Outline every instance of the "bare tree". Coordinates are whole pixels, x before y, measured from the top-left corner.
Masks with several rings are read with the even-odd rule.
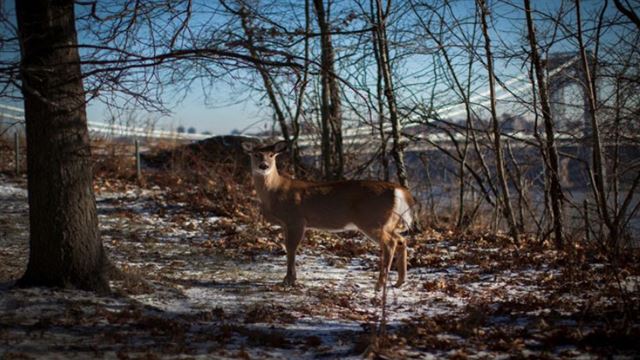
[[[389,181],[390,177],[389,162],[387,145],[388,141],[388,137],[385,129],[386,125],[384,100],[383,79],[384,76],[380,56],[380,52],[378,42],[379,31],[377,27],[374,27],[371,32],[372,36],[373,53],[376,65],[376,90],[375,97],[376,101],[375,105],[378,116],[377,132],[380,138],[380,158],[382,167],[383,177],[385,181]],[[369,2],[370,6],[370,13],[371,21],[377,17],[373,0]]]
[[[74,0],[53,2],[47,1],[26,2],[16,1],[17,18],[22,56],[20,67],[27,129],[27,142],[30,242],[29,262],[25,273],[17,284],[21,286],[43,286],[70,287],[107,293],[109,289],[107,274],[107,261],[99,233],[92,179],[92,165],[85,107],[85,95],[81,73],[75,24]]]
[[[591,72],[591,62],[586,50],[583,40],[580,1],[575,0],[577,28],[576,36],[578,40],[579,51],[585,78],[585,90],[587,94],[588,104],[588,112],[590,121],[592,140],[592,158],[593,180],[595,196],[600,214],[605,224],[612,233],[611,236],[617,238],[616,234],[617,230],[613,227],[608,208],[606,196],[606,186],[605,167],[603,161],[603,152],[599,126],[597,118],[597,98],[595,78]]]
[[[633,5],[629,4],[629,0],[614,0],[614,3],[617,9],[622,13],[630,20],[634,23],[636,27],[640,30],[640,18],[636,13],[634,10]],[[622,1],[623,1],[628,5],[626,6],[624,5]]]
[[[548,159],[548,163],[543,163],[547,168],[547,172],[549,181],[552,215],[552,219],[556,246],[559,250],[563,247],[564,239],[562,202],[563,196],[559,175],[559,161],[557,149],[555,143],[555,134],[554,123],[549,102],[549,96],[541,60],[538,51],[538,46],[536,38],[536,32],[532,18],[530,0],[524,0],[525,11],[528,37],[530,47],[531,61],[534,68],[544,123],[545,133],[545,154]]]
[[[490,39],[487,22],[488,10],[487,6],[484,0],[477,0],[477,5],[481,14],[480,18],[483,36],[485,41],[484,45],[486,58],[486,65],[489,79],[490,101],[490,109],[496,166],[496,170],[501,191],[504,216],[507,220],[511,236],[516,245],[519,241],[519,233],[511,203],[505,169],[501,137],[501,133],[496,110],[495,77],[493,66],[493,58]]]
[[[251,57],[255,61],[253,65],[263,81],[264,90],[274,111],[274,116],[280,127],[281,133],[285,141],[289,142],[291,149],[291,158],[295,172],[299,175],[302,163],[297,142],[299,134],[299,118],[301,113],[303,100],[307,79],[307,65],[305,60],[305,68],[298,95],[299,99],[296,102],[296,106],[295,115],[286,103],[273,75],[274,71],[261,62],[263,58],[258,49],[263,47],[255,38],[254,33],[259,32],[258,36],[263,37],[264,30],[255,27],[251,21],[254,17],[251,8],[247,7],[243,0],[238,2],[239,9],[235,10],[228,6],[225,1],[221,1],[222,5],[229,11],[240,18],[242,28],[245,38],[243,42],[244,47],[248,50]],[[306,0],[305,7],[305,17],[306,33],[309,34],[309,7],[308,0]],[[308,36],[305,35],[305,59],[308,59]],[[291,123],[289,126],[285,112],[291,116]]]
[[[227,0],[218,2],[105,0],[98,2],[76,2],[76,27],[80,33],[80,63],[87,100],[100,99],[111,105],[168,111],[175,100],[200,85],[210,103],[222,102],[215,88],[220,81],[233,82],[239,96],[231,101],[244,101],[240,97],[263,103],[274,115],[274,130],[295,144],[300,133],[321,144],[320,166],[327,178],[359,175],[379,169],[370,165],[381,159],[381,177],[387,177],[394,164],[399,181],[417,188],[424,180],[410,178],[413,157],[403,159],[402,146],[411,142],[428,147],[445,168],[442,174],[455,174],[455,184],[446,183],[447,199],[455,199],[457,229],[465,229],[470,217],[488,207],[495,208],[495,227],[503,217],[513,238],[530,229],[524,223],[531,215],[542,238],[553,232],[558,247],[577,231],[572,220],[576,209],[569,186],[561,187],[563,167],[575,160],[591,173],[595,205],[588,207],[600,215],[591,217],[594,228],[602,226],[615,242],[624,238],[630,215],[639,212],[635,196],[623,193],[636,188],[637,163],[628,160],[628,143],[638,144],[631,124],[638,114],[637,29],[633,1],[616,1],[617,12],[603,4],[599,18],[584,19],[581,24],[596,24],[576,29],[575,18],[531,8],[530,1],[502,1],[490,10],[494,12],[505,10],[527,16],[527,28],[513,30],[520,36],[502,36],[500,15],[490,16],[486,1],[477,0],[475,8],[460,7],[450,0],[395,2],[376,0],[341,2],[318,0],[301,2],[269,0],[255,2]],[[554,113],[558,95],[549,63],[555,49],[566,50],[578,32],[584,38],[579,46],[591,78],[585,88],[590,100],[585,117],[589,123],[593,160],[585,161],[574,153],[582,131],[564,131],[569,116]],[[502,105],[508,104],[525,109],[516,116],[527,121],[531,111],[544,129],[529,140],[529,123],[518,130],[508,128]],[[0,94],[6,98],[19,81],[19,65],[9,57],[0,60]],[[531,68],[524,96],[503,80],[508,77],[518,81],[520,61]],[[342,138],[344,129],[375,137],[375,151]],[[18,46],[10,24],[1,13],[3,51]],[[544,206],[528,199],[529,192],[545,193]],[[600,39],[608,49],[597,54]],[[491,102],[486,101],[482,90],[488,87]],[[602,80],[611,81],[605,87],[597,84]],[[491,120],[483,122],[485,110]],[[573,111],[582,113],[582,103]],[[345,171],[345,161],[354,165]],[[501,88],[512,98],[502,97]],[[573,116],[574,124],[583,117]],[[561,4],[561,14],[568,10]]]
[[[456,150],[457,156],[453,156],[450,152],[446,152],[459,163],[458,214],[456,227],[461,230],[468,225],[469,221],[465,214],[466,173],[468,167],[469,147],[471,143],[471,133],[473,125],[473,112],[471,107],[470,92],[470,88],[472,80],[472,72],[475,55],[473,51],[468,51],[468,63],[466,66],[466,76],[459,75],[449,51],[442,38],[442,34],[449,32],[445,27],[446,20],[433,9],[432,12],[437,15],[440,25],[440,30],[437,34],[432,31],[430,24],[427,24],[424,19],[418,11],[417,4],[412,3],[411,8],[417,20],[421,27],[426,33],[436,44],[438,52],[442,55],[451,79],[453,88],[463,105],[465,114],[464,139],[462,145],[457,141],[455,136],[451,133],[447,127],[439,129],[446,132],[454,145]],[[467,46],[472,49],[477,27],[477,16],[475,16],[472,23],[472,32],[470,42]],[[454,24],[458,24],[458,19],[450,19],[449,21]],[[475,171],[471,170],[471,172],[477,180],[479,176]],[[483,188],[483,181],[479,180],[478,185]],[[443,7],[445,11],[449,8],[446,6]],[[462,28],[457,31],[463,31]]]
[[[384,81],[384,93],[387,100],[387,104],[392,131],[393,146],[391,150],[396,166],[396,171],[399,183],[405,187],[409,187],[404,159],[403,150],[400,143],[401,131],[401,126],[396,102],[396,98],[389,56],[389,52],[386,27],[387,16],[391,7],[391,0],[387,0],[386,8],[383,12],[383,5],[381,0],[375,0],[375,36],[377,53],[376,60],[378,63],[380,74]]]
[[[604,14],[607,6],[606,1],[599,13],[593,42],[595,47],[594,51],[588,51],[583,38],[584,34],[582,24],[581,1],[575,0],[576,20],[576,29],[575,35],[578,41],[578,49],[585,79],[584,90],[586,94],[588,104],[587,111],[591,134],[591,141],[592,153],[590,171],[592,187],[598,214],[608,233],[606,237],[609,250],[614,254],[618,253],[623,232],[629,220],[629,210],[632,205],[635,191],[640,185],[640,173],[637,169],[638,165],[632,162],[626,170],[635,175],[629,176],[629,188],[627,193],[620,202],[618,183],[621,179],[619,165],[619,137],[622,132],[628,132],[628,136],[634,132],[634,127],[620,128],[620,120],[623,109],[620,102],[620,81],[622,77],[629,79],[624,82],[639,84],[637,74],[629,73],[627,69],[635,60],[631,57],[625,60],[624,65],[614,75],[613,93],[614,101],[613,107],[612,122],[603,121],[607,116],[605,109],[606,100],[599,101],[598,74],[600,37],[602,32]],[[613,140],[613,155],[606,156],[604,141],[608,138]],[[636,206],[630,211],[631,215],[639,209],[640,203],[636,202]],[[612,161],[611,174],[607,174],[608,168],[607,161]],[[603,125],[609,127],[608,131],[603,134],[602,129]],[[635,43],[629,42],[633,48],[637,47]],[[638,112],[637,107],[633,111]]]
[[[334,49],[332,43],[332,32],[329,24],[330,12],[330,5],[325,10],[324,0],[314,0],[314,7],[321,34],[321,68],[320,72],[321,82],[321,102],[322,136],[322,152],[323,168],[326,179],[339,179],[343,177],[344,171],[344,159],[342,135],[342,117],[340,93],[338,82],[336,77]]]

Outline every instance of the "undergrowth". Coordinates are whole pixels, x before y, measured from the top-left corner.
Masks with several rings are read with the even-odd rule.
[[[549,242],[541,241],[532,235],[523,236],[517,248],[506,235],[487,226],[473,226],[461,231],[443,215],[436,222],[429,213],[423,211],[421,223],[427,225],[422,232],[409,236],[409,269],[415,271],[438,271],[446,273],[448,269],[474,269],[455,277],[426,280],[416,285],[426,293],[440,292],[445,296],[466,300],[467,304],[460,312],[441,315],[417,313],[381,332],[377,330],[381,318],[371,319],[358,312],[349,293],[336,291],[330,293],[320,289],[294,289],[289,291],[305,292],[319,303],[319,307],[297,310],[318,313],[329,311],[363,324],[362,336],[354,340],[354,352],[381,358],[395,358],[404,347],[428,352],[434,350],[447,353],[450,358],[465,358],[469,347],[519,356],[534,348],[539,356],[556,351],[555,355],[573,357],[571,352],[557,354],[557,349],[566,345],[603,357],[613,354],[637,354],[640,331],[639,278],[638,249],[629,249],[614,258],[600,247],[575,236],[564,250],[558,251]],[[283,256],[281,231],[263,220],[246,164],[227,161],[212,162],[188,153],[177,155],[163,168],[143,168],[143,178],[136,177],[133,147],[105,142],[94,142],[95,189],[117,193],[135,189],[160,189],[164,197],[156,200],[159,216],[164,215],[166,205],[183,203],[180,214],[172,215],[174,224],[187,224],[190,217],[220,216],[220,220],[206,230],[221,235],[214,241],[202,241],[194,251],[250,259],[261,254]],[[354,258],[375,259],[379,251],[378,245],[362,239],[353,232],[340,235],[309,231],[301,247],[319,254],[329,254],[327,265],[342,268]],[[260,322],[292,323],[297,319],[279,306],[256,304],[241,318],[245,325]],[[498,276],[520,286],[538,288],[539,292],[511,298],[499,286],[478,296],[470,288],[476,284]],[[232,325],[219,335],[241,334],[269,347],[290,347],[290,340],[278,333],[276,337],[242,325]],[[171,323],[160,319],[138,325],[163,335],[166,327],[179,334],[187,331],[182,320]],[[128,283],[126,277],[119,288],[123,294],[133,295],[154,290],[152,284]],[[131,233],[127,242],[113,238],[113,245],[126,254],[126,242],[148,244],[155,241],[144,234]],[[123,270],[149,277],[150,282],[181,282],[160,274],[153,276],[138,268]],[[365,260],[362,265],[373,272],[379,264],[374,260]],[[156,145],[147,151],[161,151],[176,145],[167,143]],[[508,274],[524,274],[535,269],[536,276],[509,278]],[[318,346],[319,339],[309,337],[309,346]],[[371,305],[379,308],[384,302],[373,298]],[[132,257],[139,251],[138,246],[131,246]],[[277,286],[272,291],[284,291]],[[124,314],[126,318],[140,316]],[[467,345],[461,348],[460,339]]]

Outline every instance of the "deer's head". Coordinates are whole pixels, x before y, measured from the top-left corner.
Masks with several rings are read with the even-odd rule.
[[[286,150],[287,146],[287,141],[281,141],[274,144],[266,146],[258,146],[254,147],[251,143],[243,143],[242,146],[244,150],[248,153],[251,159],[251,168],[254,175],[266,176],[273,172],[276,168],[276,159],[278,155]]]

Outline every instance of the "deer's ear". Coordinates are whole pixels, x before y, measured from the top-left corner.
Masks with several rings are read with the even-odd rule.
[[[288,147],[288,143],[285,141],[281,141],[273,145],[274,151],[276,154],[285,151]]]
[[[248,142],[242,142],[241,145],[242,149],[247,153],[252,153],[254,149],[254,145]]]

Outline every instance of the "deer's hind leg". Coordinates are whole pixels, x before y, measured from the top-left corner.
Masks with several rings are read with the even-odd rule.
[[[406,239],[397,233],[393,232],[392,235],[396,239],[397,247],[396,251],[398,255],[396,258],[396,268],[398,272],[398,278],[395,287],[400,287],[404,282],[406,278],[407,268],[407,244]]]

